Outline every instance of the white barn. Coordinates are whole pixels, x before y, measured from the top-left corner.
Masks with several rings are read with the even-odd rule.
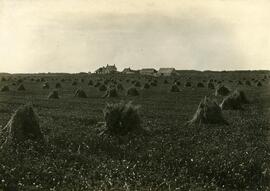
[[[167,76],[176,75],[177,73],[175,69],[176,68],[160,68],[158,72],[157,73],[158,76]]]

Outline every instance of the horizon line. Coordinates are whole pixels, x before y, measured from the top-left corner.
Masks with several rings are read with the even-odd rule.
[[[241,70],[238,69],[234,70],[196,70],[192,69],[188,70],[180,69],[174,69],[177,71],[182,72],[180,71],[195,72],[270,72],[270,70],[269,69],[265,69],[249,70],[251,69]],[[0,72],[0,75],[7,74],[13,75],[20,74],[97,74],[94,72],[90,72],[92,71],[86,72],[80,71],[82,72],[14,72],[16,73],[10,72]],[[117,73],[122,73],[122,71],[117,71]],[[107,75],[105,74],[99,74],[102,75]],[[146,68],[141,68],[144,69],[148,69]],[[135,70],[138,71],[140,70]],[[154,67],[153,69],[155,69]]]

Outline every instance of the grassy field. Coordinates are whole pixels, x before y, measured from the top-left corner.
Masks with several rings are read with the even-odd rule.
[[[250,72],[243,73],[227,72],[225,73],[184,73],[178,77],[180,92],[176,93],[168,92],[174,79],[168,78],[169,84],[164,84],[164,78],[157,78],[158,84],[147,90],[139,89],[140,95],[135,97],[126,96],[124,91],[116,98],[102,98],[103,92],[87,84],[90,78],[94,83],[99,79],[103,80],[104,76],[90,75],[19,75],[5,76],[6,81],[0,81],[0,88],[5,85],[9,85],[10,92],[0,92],[0,127],[3,128],[18,106],[31,102],[39,116],[41,128],[47,140],[47,144],[40,153],[30,148],[21,153],[14,150],[0,150],[0,188],[14,184],[21,190],[269,190],[270,172],[269,121],[270,95],[269,72],[266,79],[262,81],[266,73]],[[208,79],[215,79],[228,86],[231,90],[240,89],[244,91],[251,103],[244,106],[244,110],[237,111],[233,110],[223,111],[224,116],[230,125],[184,125],[187,121],[191,119],[201,100],[206,96],[216,99],[220,104],[222,97],[214,97],[214,90],[196,87],[197,82],[203,82],[206,86]],[[142,121],[142,126],[149,130],[147,133],[131,134],[122,141],[112,136],[100,135],[99,130],[99,122],[103,122],[103,109],[107,103],[118,102],[122,100],[131,101],[140,107],[140,114]],[[144,84],[146,78],[135,76],[106,76],[106,78],[120,79],[126,90],[129,86],[133,86],[125,80],[134,78]],[[52,100],[47,99],[48,94],[52,91],[58,81],[62,86],[59,90],[60,99]],[[80,86],[87,94],[88,98],[74,98],[74,92]],[[18,79],[23,79],[22,84],[26,87],[25,91],[16,91]],[[42,78],[52,86],[47,90],[42,89],[43,82],[35,81]],[[240,79],[243,83],[247,80],[252,81],[252,86],[238,85]],[[252,78],[261,80],[262,87],[258,87]],[[186,81],[191,81],[194,87],[183,87]],[[74,80],[78,81],[77,87],[71,85]]]

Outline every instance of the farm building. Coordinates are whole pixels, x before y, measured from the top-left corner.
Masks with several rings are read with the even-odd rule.
[[[176,75],[177,73],[175,69],[176,68],[160,68],[158,72],[157,73],[158,76],[167,76]]]
[[[147,69],[142,69],[138,72],[142,75],[154,75],[158,72],[154,69],[152,68],[145,68]]]
[[[127,74],[134,74],[138,73],[138,71],[134,70],[133,70],[130,68],[125,68],[122,72],[122,73]]]
[[[106,67],[102,67],[96,70],[95,73],[100,74],[108,74],[112,73],[117,72],[117,69],[115,65],[107,65]]]

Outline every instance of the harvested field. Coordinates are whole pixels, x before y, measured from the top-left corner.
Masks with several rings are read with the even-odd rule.
[[[46,143],[41,151],[37,151],[30,147],[25,148],[24,152],[17,153],[12,150],[0,150],[0,188],[14,183],[20,190],[68,190],[72,189],[85,190],[147,190],[257,190],[268,190],[270,176],[269,171],[269,121],[266,115],[269,111],[270,103],[269,78],[262,82],[262,87],[239,85],[238,81],[244,78],[250,82],[252,78],[261,79],[266,73],[249,72],[238,74],[233,72],[209,74],[199,73],[183,73],[179,76],[165,79],[169,82],[177,81],[184,82],[186,78],[192,77],[189,81],[193,84],[212,79],[216,79],[232,90],[238,89],[243,90],[248,97],[250,103],[243,106],[243,110],[228,110],[222,111],[223,116],[229,125],[211,124],[186,124],[193,116],[196,111],[201,100],[206,96],[216,100],[219,105],[222,101],[222,97],[215,96],[215,89],[191,87],[183,87],[179,93],[172,93],[168,90],[172,84],[164,83],[164,78],[157,78],[153,81],[156,85],[148,89],[138,88],[139,96],[127,96],[125,91],[117,91],[118,96],[103,98],[104,92],[87,83],[96,84],[101,80],[110,85],[115,81],[121,81],[123,89],[127,90],[135,85],[128,82],[139,78],[135,75],[26,75],[8,75],[0,77],[0,79],[10,79],[0,81],[0,87],[8,86],[10,90],[0,92],[0,127],[4,128],[14,112],[21,106],[31,102],[39,118],[40,127]],[[118,103],[122,100],[126,102],[132,101],[134,105],[139,105],[138,111],[142,128],[147,130],[142,133],[133,133],[123,136],[117,136],[101,133],[104,121],[103,111],[107,103]],[[57,89],[62,99],[47,99],[51,89],[42,89],[45,80],[54,88],[60,80],[62,88]],[[24,78],[25,91],[17,91],[16,86],[11,85],[16,78]],[[78,87],[86,93],[87,97],[83,99],[75,98],[74,94]],[[148,84],[149,80],[144,77],[140,77],[141,84]],[[83,79],[88,83],[77,82],[77,79]],[[1,142],[6,138],[1,134]],[[213,81],[214,86],[219,85]],[[78,86],[74,86],[75,80]]]

